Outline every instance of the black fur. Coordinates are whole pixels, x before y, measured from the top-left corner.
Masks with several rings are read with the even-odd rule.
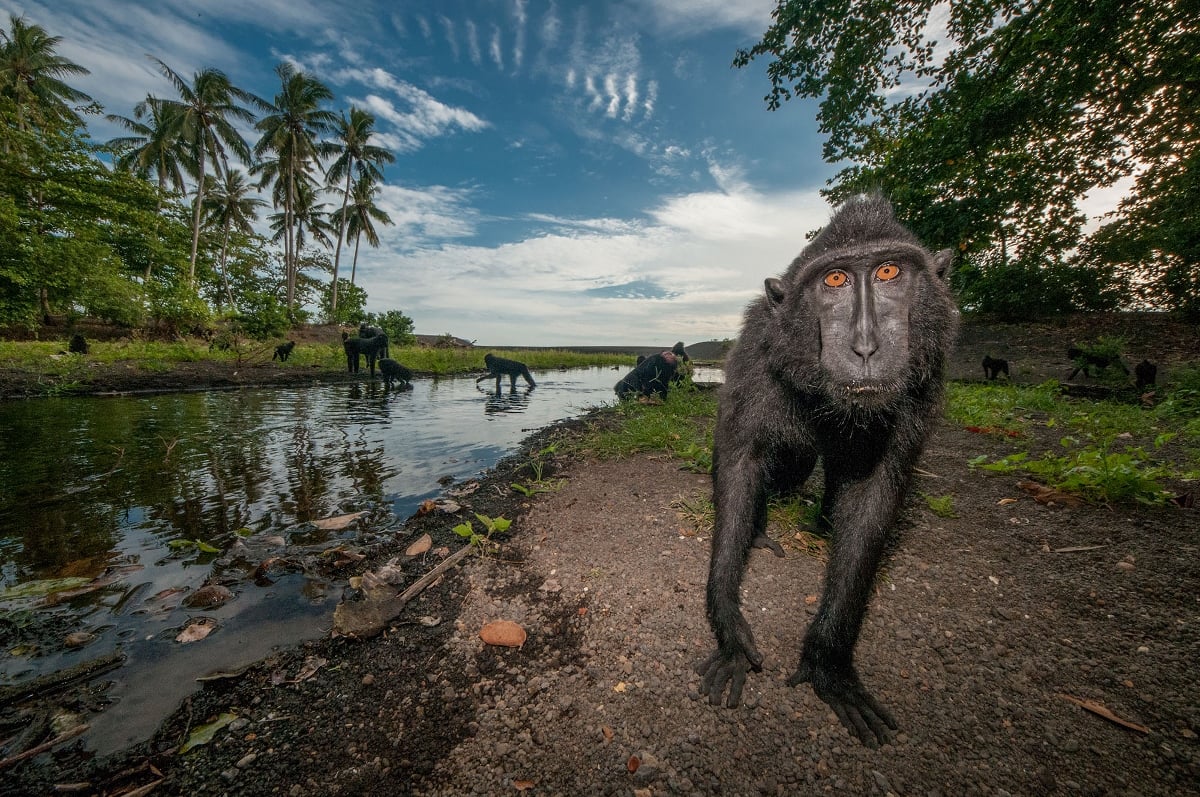
[[[502,377],[506,374],[510,379],[510,388],[515,388],[515,383],[517,376],[521,376],[531,388],[537,386],[527,366],[523,362],[502,358],[488,352],[484,359],[488,374],[480,377],[475,381],[477,383],[494,377],[496,382],[496,391],[500,391]]]
[[[1142,361],[1135,366],[1134,373],[1136,380],[1136,389],[1140,391],[1150,386],[1156,385],[1157,366],[1144,358]]]
[[[360,339],[364,339],[383,337],[383,342],[381,354],[384,357],[389,357],[390,353],[388,343],[388,339],[383,330],[379,327],[368,325],[365,321],[360,324],[358,336]]]
[[[656,394],[665,401],[670,383],[674,380],[680,362],[673,352],[665,351],[641,359],[632,371],[625,375],[614,387],[618,399],[623,399],[630,395],[637,394],[644,396]]]
[[[999,358],[993,358],[986,354],[982,361],[985,378],[992,380],[996,379],[1001,372],[1007,377],[1009,376],[1009,365],[1007,360]]]
[[[414,373],[408,368],[397,361],[389,358],[383,358],[379,360],[379,368],[381,376],[387,388],[391,389],[395,381],[399,381],[401,390],[408,389]]]
[[[388,339],[386,335],[382,334],[367,338],[357,337],[350,337],[343,332],[343,345],[347,358],[348,372],[358,373],[360,369],[360,357],[365,357],[370,371],[370,378],[374,378],[377,361],[386,355],[388,347]]]
[[[799,665],[787,683],[809,682],[851,732],[868,745],[886,741],[897,723],[863,686],[853,665],[854,651],[875,579],[918,458],[941,405],[945,361],[956,331],[957,313],[944,281],[950,260],[950,250],[932,256],[894,217],[888,201],[876,196],[851,199],[792,263],[782,278],[765,280],[766,294],[748,306],[740,338],[725,360],[726,381],[721,390],[713,456],[715,527],[707,590],[707,613],[719,647],[699,668],[702,692],[718,705],[728,687],[728,706],[738,706],[748,671],[761,669],[763,657],[739,608],[741,583],[751,547],[779,547],[765,537],[768,491],[803,485],[820,459],[826,479],[820,517],[835,533],[820,606],[807,631]]]
[[[1092,377],[1091,368],[1097,369],[1097,374],[1111,365],[1115,365],[1125,374],[1129,373],[1128,369],[1118,356],[1112,356],[1085,351],[1077,347],[1070,347],[1067,351],[1067,358],[1073,361],[1075,367],[1068,376],[1068,380],[1074,379],[1081,370],[1085,377]]]
[[[89,346],[83,335],[79,333],[74,333],[69,340],[68,350],[70,353],[81,354],[87,354],[89,351]]]
[[[295,342],[290,340],[275,347],[274,353],[272,359],[273,360],[277,359],[282,362],[286,362],[295,347]]]

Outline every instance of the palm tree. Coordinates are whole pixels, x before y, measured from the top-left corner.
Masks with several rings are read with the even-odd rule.
[[[334,228],[325,209],[328,205],[316,202],[317,188],[311,179],[306,177],[295,184],[296,190],[291,217],[291,228],[287,225],[285,212],[270,215],[271,228],[274,232],[273,241],[280,241],[288,231],[292,230],[293,245],[296,252],[300,252],[308,242],[307,235],[326,249],[332,249],[333,245],[332,233]]]
[[[10,31],[0,30],[0,96],[7,96],[15,100],[18,130],[28,130],[30,122],[41,125],[56,118],[79,126],[84,123],[67,102],[92,102],[92,97],[65,84],[60,78],[69,75],[88,75],[91,71],[53,53],[62,38],[48,35],[41,26],[27,24],[23,18],[10,13]]]
[[[227,169],[221,182],[212,179],[205,203],[208,223],[220,226],[222,231],[222,245],[219,263],[223,289],[231,307],[235,306],[226,268],[229,240],[233,230],[249,235],[254,232],[252,222],[257,219],[258,209],[267,205],[265,201],[250,194],[254,188],[246,180],[243,172]]]
[[[251,163],[253,156],[248,146],[234,127],[233,121],[252,123],[256,118],[254,111],[235,103],[242,102],[264,109],[270,106],[258,97],[234,86],[222,71],[212,68],[206,68],[194,74],[191,84],[159,59],[151,57],[158,65],[161,71],[173,84],[180,96],[180,100],[159,100],[166,136],[182,149],[185,163],[193,166],[196,183],[193,214],[193,236],[190,260],[189,280],[194,283],[207,162],[211,159],[218,178],[229,168],[226,148],[245,164]]]
[[[327,142],[323,153],[337,156],[327,172],[327,180],[332,184],[344,178],[343,199],[341,221],[338,225],[338,234],[333,267],[330,306],[331,317],[335,316],[337,307],[340,252],[346,233],[346,211],[350,198],[352,177],[369,177],[376,182],[383,180],[378,164],[395,162],[394,155],[387,150],[368,143],[374,131],[375,118],[372,114],[355,106],[351,106],[348,119],[343,113],[334,126],[334,141]]]
[[[149,95],[136,105],[133,119],[113,114],[107,114],[106,118],[129,131],[130,135],[117,137],[109,140],[105,145],[116,154],[115,164],[120,168],[146,178],[153,174],[164,196],[169,188],[180,193],[185,191],[184,172],[185,165],[181,159],[182,153],[168,137],[167,133],[169,126],[164,118],[170,109],[160,100]]]
[[[273,152],[276,158],[262,166],[263,185],[272,180],[276,183],[273,193],[277,207],[282,203],[287,306],[289,311],[293,309],[295,297],[297,248],[294,235],[295,217],[301,184],[308,176],[319,155],[318,138],[329,130],[338,118],[334,113],[320,108],[321,103],[333,98],[333,92],[320,81],[299,71],[287,62],[278,65],[275,71],[281,82],[281,89],[269,111],[255,126],[263,134],[253,150],[259,158]]]
[[[381,244],[373,222],[391,226],[393,222],[388,214],[375,205],[375,200],[380,192],[379,188],[371,179],[369,175],[365,175],[357,180],[351,190],[352,204],[332,213],[333,223],[340,228],[344,227],[346,234],[354,240],[354,252],[350,284],[354,286],[359,246],[361,237],[365,236],[370,246],[377,247]]]

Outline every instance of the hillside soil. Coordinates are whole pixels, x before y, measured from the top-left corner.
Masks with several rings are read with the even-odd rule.
[[[616,460],[557,456],[542,473],[551,489],[527,499],[508,485],[532,478],[527,455],[510,458],[459,499],[466,510],[515,520],[498,551],[461,559],[373,635],[325,637],[203,686],[146,742],[99,761],[70,740],[20,762],[0,762],[0,792],[11,793],[246,795],[678,794],[1171,795],[1200,793],[1200,696],[1194,680],[1200,633],[1200,516],[1194,508],[1087,505],[1018,489],[1016,477],[971,470],[968,460],[1011,452],[1008,440],[941,424],[929,442],[890,559],[878,582],[856,654],[862,679],[902,726],[890,745],[870,750],[852,739],[808,686],[786,687],[822,582],[823,550],[786,527],[769,529],[788,555],[754,550],[744,584],[743,607],[766,659],[762,672],[750,675],[741,708],[712,707],[700,696],[694,667],[714,644],[703,612],[710,529],[696,510],[710,495],[709,477],[681,469],[681,460],[647,453]],[[1065,380],[1067,344],[1123,334],[1130,365],[1146,356],[1160,364],[1160,382],[1199,350],[1196,329],[1118,319],[1052,326],[974,325],[965,328],[951,370],[955,378],[980,378],[983,354],[1010,359],[1013,381]],[[401,525],[393,545],[371,551],[358,572],[375,573],[421,534],[431,533],[434,548],[419,561],[427,573],[457,544],[446,516],[433,511]],[[488,645],[479,632],[496,619],[517,623],[528,636],[520,647]],[[606,419],[601,416],[558,426],[529,440],[529,451]],[[935,515],[921,495],[953,497],[953,517]],[[221,728],[185,754],[180,747],[215,720]],[[1042,430],[1033,447],[1053,445],[1061,430]],[[349,588],[343,606],[363,603],[364,595]],[[1197,488],[1178,482],[1169,486],[1181,496]]]

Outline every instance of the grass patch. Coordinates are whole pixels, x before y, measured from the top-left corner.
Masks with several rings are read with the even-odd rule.
[[[664,403],[642,403],[631,400],[620,402],[613,407],[602,410],[589,432],[577,445],[582,449],[606,458],[619,458],[640,452],[661,451],[687,459],[693,469],[711,470],[712,434],[717,405],[715,392],[700,390],[686,385],[671,389]]]
[[[1022,434],[1008,443],[1017,450],[997,459],[984,455],[971,461],[971,466],[997,472],[1025,474],[1045,484],[1096,503],[1163,503],[1172,497],[1166,483],[1173,480],[1188,481],[1200,478],[1200,451],[1185,445],[1171,445],[1175,440],[1194,441],[1200,433],[1197,413],[1200,409],[1200,373],[1184,371],[1166,388],[1162,402],[1153,409],[1118,401],[1078,401],[1063,397],[1053,381],[1034,387],[1003,385],[951,384],[948,393],[947,419],[966,428],[1017,430]],[[1055,447],[1049,450],[1037,450],[1033,429],[1062,430]]]

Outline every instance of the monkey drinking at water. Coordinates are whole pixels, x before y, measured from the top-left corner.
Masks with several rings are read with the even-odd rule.
[[[537,386],[527,366],[521,362],[499,357],[489,352],[484,359],[488,374],[477,379],[476,383],[495,377],[496,383],[496,391],[501,390],[501,380],[504,375],[508,375],[510,379],[510,388],[515,388],[515,383],[517,376],[522,376],[531,388]]]
[[[765,294],[748,306],[737,346],[726,359],[726,380],[720,395],[713,456],[715,522],[707,589],[707,614],[717,640],[717,650],[697,668],[702,677],[700,689],[715,704],[739,705],[748,671],[761,669],[763,658],[739,605],[741,584],[751,547],[778,547],[765,536],[768,492],[803,485],[820,459],[825,475],[820,521],[833,529],[833,544],[819,608],[806,634],[798,666],[787,684],[807,682],[853,734],[870,747],[888,740],[898,724],[867,690],[854,667],[854,650],[884,550],[942,398],[944,363],[956,330],[956,310],[945,283],[951,252],[931,254],[895,218],[887,200],[873,195],[848,201],[780,277],[765,279]]]

